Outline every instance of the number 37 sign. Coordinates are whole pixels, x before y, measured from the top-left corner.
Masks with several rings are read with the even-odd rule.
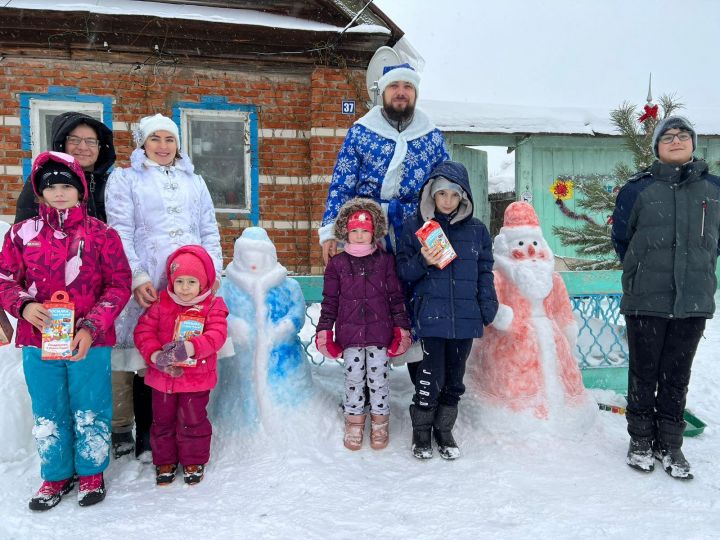
[[[355,114],[355,101],[353,100],[343,100],[342,103],[342,114],[345,114],[350,115]]]

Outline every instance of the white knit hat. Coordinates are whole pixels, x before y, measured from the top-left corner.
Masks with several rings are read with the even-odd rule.
[[[138,147],[141,147],[145,142],[149,136],[158,131],[166,131],[172,133],[175,137],[179,145],[179,131],[177,125],[169,118],[161,114],[155,114],[155,115],[142,118],[134,134],[135,141]]]
[[[417,93],[419,89],[420,77],[419,73],[412,68],[408,63],[384,67],[382,76],[378,81],[378,89],[381,96],[385,89],[390,83],[397,81],[402,81],[411,83],[414,87]]]

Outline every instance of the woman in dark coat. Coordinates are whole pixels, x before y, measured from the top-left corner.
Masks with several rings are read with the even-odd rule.
[[[51,131],[52,137],[52,150],[71,154],[83,168],[89,192],[87,207],[89,215],[106,222],[104,198],[105,186],[111,168],[116,158],[111,129],[93,117],[77,112],[64,112],[53,120]],[[30,182],[26,182],[17,201],[15,223],[34,217],[38,215],[38,204]]]

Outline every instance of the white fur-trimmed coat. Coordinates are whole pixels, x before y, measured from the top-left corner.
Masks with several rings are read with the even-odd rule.
[[[105,197],[108,224],[119,233],[132,273],[132,289],[149,281],[159,291],[166,287],[165,264],[168,256],[179,247],[190,244],[201,244],[211,256],[218,274],[222,271],[222,253],[214,206],[204,180],[196,174],[188,156],[184,154],[171,166],[160,166],[147,159],[142,149],[136,149],[131,156],[131,167],[114,170],[107,182]],[[113,370],[133,371],[146,367],[134,346],[133,332],[142,310],[133,297],[116,321],[117,349],[113,355]]]

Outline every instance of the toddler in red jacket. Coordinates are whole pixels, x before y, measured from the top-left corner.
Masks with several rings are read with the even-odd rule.
[[[332,358],[343,356],[345,365],[345,396],[344,403],[345,421],[344,446],[352,451],[361,448],[366,417],[365,410],[366,395],[369,396],[371,419],[371,448],[383,449],[388,445],[389,402],[388,357],[398,356],[404,353],[411,343],[410,324],[405,310],[403,293],[396,274],[394,257],[380,248],[378,243],[387,233],[386,220],[379,205],[370,199],[354,198],[340,208],[334,227],[335,238],[345,243],[344,252],[333,256],[327,265],[324,277],[323,300],[317,329],[316,346],[324,356]]]
[[[157,485],[168,485],[174,481],[178,463],[182,464],[185,484],[196,484],[203,479],[205,467],[209,459],[212,429],[206,410],[211,390],[217,383],[217,353],[226,342],[228,309],[223,299],[214,295],[215,269],[212,259],[205,249],[198,245],[185,245],[169,256],[166,265],[168,287],[140,318],[134,333],[135,344],[148,365],[144,383],[152,388],[153,421],[150,432],[150,438]]]

